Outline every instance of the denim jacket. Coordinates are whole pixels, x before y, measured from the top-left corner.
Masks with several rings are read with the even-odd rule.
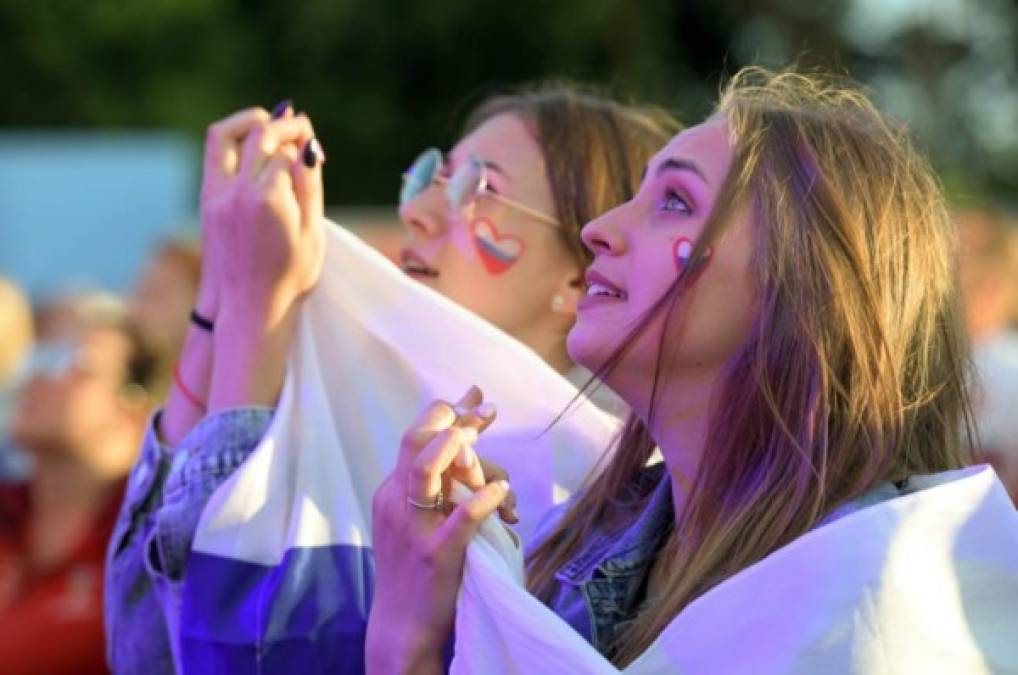
[[[643,503],[642,510],[628,525],[593,532],[576,556],[559,569],[555,576],[558,586],[549,604],[550,609],[572,626],[602,654],[610,658],[617,639],[647,603],[646,588],[651,566],[672,528],[674,513],[671,480],[662,462],[645,468],[636,481],[635,492]],[[862,496],[838,508],[820,522],[819,527],[866,507],[895,497],[921,487],[910,480],[898,485],[889,482],[881,483]],[[539,526],[534,542],[540,542],[548,536],[572,502],[567,502],[550,511]]]
[[[185,566],[201,513],[213,492],[244,462],[267,430],[273,411],[266,408],[240,408],[220,412],[203,419],[175,449],[158,441],[158,413],[148,427],[139,458],[130,474],[126,493],[107,553],[105,589],[105,616],[108,660],[113,672],[157,675],[176,672],[175,649]]]

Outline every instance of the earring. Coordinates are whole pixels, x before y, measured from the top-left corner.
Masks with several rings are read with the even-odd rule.
[[[564,297],[560,293],[553,296],[551,303],[551,307],[552,311],[556,313],[560,313],[564,309],[566,301]]]

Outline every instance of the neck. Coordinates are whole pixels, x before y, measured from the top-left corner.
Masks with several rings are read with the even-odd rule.
[[[565,333],[556,326],[552,327],[546,326],[535,326],[528,330],[514,331],[511,335],[528,346],[556,371],[564,374],[573,368],[575,364],[569,356],[566,348]]]
[[[717,378],[715,373],[702,372],[669,378],[669,385],[658,393],[654,415],[650,416],[650,391],[646,391],[637,400],[627,399],[642,420],[660,449],[672,481],[676,515],[681,511],[681,497],[689,492],[705,452],[710,419],[711,400]]]

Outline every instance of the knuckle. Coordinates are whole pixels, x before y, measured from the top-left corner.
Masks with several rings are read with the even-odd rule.
[[[429,482],[435,477],[436,473],[430,461],[419,459],[414,462],[411,468],[410,473],[411,478],[416,482]]]
[[[427,541],[422,543],[419,549],[418,554],[421,563],[427,567],[433,568],[440,565],[442,551],[442,547],[433,542]]]
[[[425,441],[424,435],[422,431],[419,427],[412,427],[405,431],[401,438],[400,445],[405,452],[415,452],[422,446]]]

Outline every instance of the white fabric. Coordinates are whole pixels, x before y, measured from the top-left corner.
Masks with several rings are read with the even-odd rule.
[[[1018,516],[991,468],[976,467],[926,478],[926,489],[861,510],[805,535],[711,590],[680,613],[647,651],[623,673],[754,674],[778,673],[949,674],[1018,673]],[[618,672],[569,626],[521,587],[521,554],[492,526],[470,544],[456,620],[456,653],[451,673],[605,674]]]
[[[288,548],[338,545],[370,546],[370,514],[372,494],[394,465],[401,434],[427,403],[436,398],[454,400],[475,383],[498,408],[498,420],[480,439],[476,450],[508,470],[519,501],[520,535],[526,541],[542,513],[574,492],[618,429],[619,421],[584,398],[546,434],[545,427],[573,401],[578,389],[521,343],[445,298],[405,276],[395,265],[350,233],[329,222],[323,276],[302,307],[280,402],[266,437],[241,468],[217,490],[203,512],[193,549],[235,560],[276,565]]]

